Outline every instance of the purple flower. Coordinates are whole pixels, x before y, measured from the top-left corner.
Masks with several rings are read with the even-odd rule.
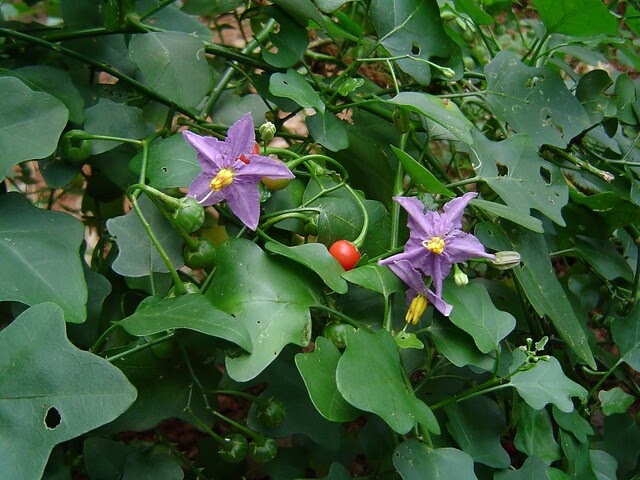
[[[198,174],[189,187],[188,194],[204,206],[212,205],[225,200],[233,213],[251,230],[255,230],[258,224],[260,212],[258,184],[263,177],[276,178],[294,178],[293,174],[282,162],[254,153],[255,137],[253,122],[249,112],[230,127],[225,142],[212,137],[203,137],[188,131],[183,132],[184,139],[197,151],[197,158],[203,171]]]
[[[443,208],[444,213],[424,211],[424,205],[417,198],[407,197],[393,197],[408,213],[408,226],[411,233],[402,253],[383,259],[379,263],[387,266],[402,280],[409,286],[408,298],[409,302],[417,294],[425,295],[442,314],[449,315],[452,307],[442,299],[442,281],[449,273],[453,264],[463,262],[471,258],[483,257],[494,260],[494,255],[486,253],[483,246],[474,235],[462,232],[462,218],[465,207],[478,194],[470,192],[445,204]],[[433,278],[435,293],[426,288],[423,279],[424,275]]]

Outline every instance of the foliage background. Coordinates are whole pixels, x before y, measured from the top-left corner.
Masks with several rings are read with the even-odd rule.
[[[639,257],[640,187],[638,44],[640,5],[633,1],[375,0],[173,1],[139,0],[0,1],[0,351],[0,471],[10,479],[352,478],[561,479],[637,479],[640,444],[637,409],[640,356]],[[448,319],[429,307],[417,326],[404,325],[406,286],[376,261],[398,251],[406,239],[405,219],[392,196],[416,195],[431,209],[467,191],[480,193],[467,210],[465,225],[491,251],[517,251],[522,263],[506,271],[473,259],[462,266],[469,285],[446,281],[444,298],[455,307]],[[249,110],[257,127],[269,119],[276,126],[276,139],[259,142],[263,151],[288,163],[297,177],[282,190],[261,189],[262,218],[256,233],[244,228],[223,204],[209,209],[202,227],[190,234],[180,230],[168,197],[182,198],[199,169],[195,154],[179,133],[184,128],[223,139],[229,126]],[[339,239],[356,240],[364,258],[347,273],[326,250]],[[216,245],[215,264],[188,268],[190,253],[203,238]]]

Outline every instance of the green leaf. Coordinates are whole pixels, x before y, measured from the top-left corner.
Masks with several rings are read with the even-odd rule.
[[[347,292],[348,286],[346,282],[342,277],[344,270],[340,265],[329,253],[325,245],[317,243],[310,243],[294,246],[286,246],[282,244],[271,242],[265,243],[265,249],[273,253],[279,254],[307,267],[319,275],[326,285],[334,291],[338,293],[343,294]]]
[[[143,119],[143,113],[141,109],[121,103],[117,103],[105,98],[100,98],[97,104],[89,108],[85,112],[85,131],[91,134],[133,139],[140,139],[146,136],[151,131]],[[122,142],[101,140],[94,140],[92,143],[92,151],[94,155],[97,155],[113,149],[122,143]]]
[[[313,3],[309,0],[274,0],[274,4],[278,5],[281,8],[297,22],[301,26],[306,28],[310,21],[313,21],[320,25],[322,24],[322,16]]]
[[[436,0],[374,0],[371,4],[371,21],[378,36],[378,42],[393,56],[408,56],[409,58],[395,61],[399,68],[423,85],[427,85],[431,82],[432,74],[432,68],[429,62],[455,70],[454,78],[460,78],[463,72],[460,49],[446,34],[440,18],[438,5]],[[434,68],[433,73],[435,77],[446,78],[443,74]]]
[[[568,412],[564,412],[560,410],[554,405],[552,410],[554,419],[561,428],[566,431],[572,433],[575,438],[580,442],[585,444],[588,443],[588,436],[594,434],[594,431],[589,422],[589,421],[584,418],[575,410]]]
[[[512,269],[528,299],[539,315],[546,315],[550,318],[558,333],[571,349],[592,368],[595,368],[595,361],[589,346],[586,334],[557,278],[548,256],[549,251],[543,236],[518,228],[511,228],[507,234],[497,224],[482,223],[477,226],[475,233],[484,245],[497,251],[504,250],[515,250],[521,255],[522,265]]]
[[[361,412],[345,401],[337,386],[336,377],[336,370],[341,356],[337,347],[329,340],[320,336],[316,338],[314,351],[309,353],[300,353],[295,356],[295,363],[303,379],[312,402],[315,407],[322,416],[333,422],[350,422],[359,416]]]
[[[172,32],[181,32],[198,38],[207,42],[211,41],[214,34],[211,29],[204,24],[199,17],[187,14],[179,8],[174,5],[167,5],[160,9],[154,8],[158,6],[157,0],[135,0],[136,8],[139,13],[141,12],[156,11],[153,14],[145,18],[144,22],[152,28],[160,29]]]
[[[67,71],[47,65],[29,65],[10,72],[16,75],[28,85],[33,90],[42,90],[57,98],[64,103],[68,110],[69,114],[69,120],[74,123],[79,124],[83,123],[84,113],[84,100],[73,82],[71,77]]]
[[[445,410],[448,419],[447,428],[450,433],[461,449],[472,457],[474,461],[497,468],[507,468],[511,464],[509,454],[502,446],[500,440],[506,426],[505,418],[495,402],[486,396],[482,396],[446,406]]]
[[[496,361],[495,356],[489,355],[483,355],[476,346],[472,337],[448,321],[434,316],[432,324],[429,328],[433,341],[438,351],[456,366],[461,367],[472,365],[486,371],[493,371]]]
[[[537,9],[541,19],[549,33],[561,33],[577,37],[587,37],[599,34],[605,34],[613,36],[617,35],[617,18],[612,14],[601,0],[566,0],[559,2],[552,0],[533,0],[532,2]]]
[[[592,124],[600,123],[606,117],[614,117],[617,112],[616,102],[614,98],[603,93],[614,83],[609,74],[604,70],[597,69],[589,72],[581,77],[576,88],[576,97],[581,103],[590,117]]]
[[[422,350],[424,347],[424,343],[418,339],[417,335],[411,332],[401,331],[394,336],[397,345],[401,350],[408,349],[413,349]]]
[[[519,372],[511,377],[509,384],[516,389],[521,397],[535,410],[539,410],[549,403],[553,403],[560,411],[569,412],[574,408],[571,397],[577,397],[584,400],[587,396],[587,392],[585,388],[565,376],[559,363],[555,357],[550,357],[548,361],[540,361],[531,369]]]
[[[456,4],[456,9],[464,11],[472,20],[475,25],[489,25],[495,22],[494,17],[490,15],[483,10],[478,6],[474,0],[454,0],[455,6]]]
[[[306,117],[305,123],[311,135],[315,141],[323,146],[327,149],[334,152],[345,149],[349,146],[349,141],[346,124],[332,113],[325,111],[324,112],[318,111],[315,115]]]
[[[212,86],[212,71],[207,61],[203,41],[191,35],[174,31],[172,32],[152,32],[134,35],[129,45],[129,50],[132,60],[136,63],[149,86],[178,105],[189,107],[196,106],[208,92]]]
[[[443,291],[443,299],[451,304],[453,308],[449,317],[451,322],[470,335],[481,352],[486,354],[500,349],[500,341],[506,337],[516,326],[516,320],[511,314],[498,310],[494,305],[485,287],[481,282],[473,281],[463,287],[459,287],[450,279],[446,279]]]
[[[296,102],[299,106],[313,108],[320,112],[324,112],[325,106],[322,100],[318,94],[302,75],[294,70],[290,69],[285,73],[276,73],[271,75],[269,83],[269,90],[274,96],[288,98]]]
[[[0,102],[3,106],[0,110],[0,180],[4,179],[14,165],[27,160],[44,158],[52,154],[56,149],[60,135],[68,120],[68,110],[62,102],[50,94],[39,91],[33,91],[17,78],[11,77],[1,77],[0,82]]]
[[[124,276],[131,277],[140,277],[149,275],[153,272],[167,273],[169,270],[148,235],[135,211],[131,211],[125,215],[107,220],[107,227],[112,236],[114,236],[118,247],[118,255],[112,265],[113,270]],[[175,268],[181,268],[184,264],[184,259],[182,255],[182,238],[174,229],[162,213],[148,198],[143,196],[138,201],[140,209],[153,232],[164,249]]]
[[[152,143],[149,149],[147,169],[147,175],[150,185],[158,189],[162,189],[174,187],[187,187],[201,170],[196,158],[196,152],[184,139],[181,134],[176,134]],[[142,154],[138,153],[131,161],[130,167],[138,173],[142,165]]]
[[[588,443],[580,443],[572,436],[563,430],[559,430],[559,440],[567,463],[566,472],[569,478],[573,479],[588,480],[597,480],[594,474],[591,464],[589,448]]]
[[[459,140],[467,144],[472,144],[474,140],[471,134],[475,128],[472,122],[464,116],[455,103],[447,99],[442,99],[433,95],[417,92],[402,92],[387,103],[401,106],[409,110],[424,116],[440,125],[453,134]]]
[[[438,194],[453,198],[457,195],[447,188],[428,170],[405,152],[391,145],[392,150],[401,163],[405,171],[418,186],[427,193],[434,194]]]
[[[634,417],[626,413],[622,414],[613,414],[604,418],[604,442],[605,450],[614,456],[618,462],[621,471],[637,471],[638,459],[638,455],[640,451],[640,430],[638,422]]]
[[[610,242],[590,237],[580,235],[575,237],[575,249],[579,256],[593,267],[600,275],[609,280],[613,280],[617,278],[622,278],[627,281],[631,282],[633,278],[633,271],[625,259]]]
[[[84,239],[84,226],[76,219],[68,214],[35,208],[22,196],[15,192],[0,196],[0,257],[2,261],[0,272],[0,301],[9,300],[34,305],[43,302],[54,302],[63,310],[66,321],[76,323],[82,323],[86,317],[87,288],[84,278],[82,263],[79,253],[80,246]]]
[[[300,373],[292,362],[278,359],[259,377],[260,381],[265,381],[268,386],[260,395],[261,400],[265,400],[273,397],[283,404],[286,414],[284,422],[276,427],[270,427],[263,424],[257,416],[256,402],[252,405],[247,418],[247,423],[249,427],[273,438],[290,438],[295,435],[304,434],[312,440],[329,450],[335,451],[336,445],[340,445],[343,426],[339,423],[329,421],[318,413],[308,395]]]
[[[483,200],[475,198],[469,204],[489,213],[508,220],[532,231],[538,233],[543,233],[544,231],[541,220],[521,212],[520,209],[516,210],[508,206],[498,203]]]
[[[124,34],[111,33],[108,35],[96,36],[92,37],[90,41],[81,38],[72,40],[64,41],[63,45],[78,53],[82,54],[96,61],[110,65],[116,68],[122,73],[130,76],[134,76],[137,69],[130,59]],[[129,35],[127,34],[127,42]]]
[[[338,363],[336,377],[338,388],[347,402],[359,409],[377,414],[396,432],[402,434],[406,433],[418,423],[437,434],[441,432],[436,419],[426,404],[417,398],[412,390],[404,383],[398,348],[393,337],[384,329],[375,333],[361,329],[356,331],[347,331],[347,347]]]
[[[611,333],[620,354],[620,360],[626,363],[637,371],[640,371],[640,303],[637,303],[627,317],[621,318],[614,318],[611,325]]]
[[[521,468],[517,470],[511,470],[496,472],[494,475],[494,480],[537,480],[551,478],[546,474],[550,469],[547,462],[536,456],[531,456],[526,458]]]
[[[532,408],[524,402],[520,402],[518,412],[518,421],[517,432],[514,441],[515,448],[529,456],[536,456],[542,459],[549,464],[561,457],[560,447],[554,438],[552,424],[547,410],[543,409],[536,410]]]
[[[524,217],[523,226],[538,233],[542,230],[540,221],[530,216],[530,210],[537,210],[561,226],[565,225],[561,210],[568,203],[568,187],[560,169],[542,160],[537,154],[537,150],[526,135],[514,135],[501,142],[493,142],[487,139],[479,132],[474,131],[473,135],[475,142],[471,147],[474,164],[478,174],[503,200],[512,211],[513,221],[520,224],[519,217]],[[547,178],[543,177],[543,171],[548,174]]]
[[[405,287],[403,283],[388,267],[375,264],[368,264],[361,267],[355,268],[342,274],[342,277],[349,282],[379,293],[388,298],[392,293],[404,291]]]
[[[276,358],[285,345],[292,343],[305,347],[310,341],[311,325],[309,307],[322,303],[316,283],[309,277],[307,272],[288,260],[268,255],[252,242],[240,239],[228,241],[220,246],[217,253],[217,267],[213,281],[206,294],[216,307],[234,316],[236,320],[247,328],[252,339],[253,353],[227,358],[226,365],[229,376],[238,381],[247,381],[255,377]]]
[[[432,448],[413,438],[402,442],[395,450],[393,456],[394,465],[404,480],[446,479],[467,480],[477,480],[473,466],[473,459],[466,453],[454,448]]]
[[[602,450],[589,450],[591,464],[597,480],[614,480],[618,479],[617,472],[618,463],[614,457],[608,453]]]
[[[571,93],[558,73],[546,67],[537,68],[525,66],[513,52],[502,51],[484,68],[488,86],[487,100],[495,114],[501,119],[509,123],[517,133],[527,133],[536,147],[546,144],[555,145],[562,148],[566,147],[569,141],[591,125],[588,115],[578,100]]]
[[[104,438],[92,437],[85,440],[83,450],[85,466],[92,480],[112,480],[116,478],[126,480],[180,480],[184,477],[184,473],[167,448],[162,446],[153,447],[145,444],[133,445],[128,445]]]
[[[274,53],[265,48],[261,49],[262,56],[267,63],[279,68],[285,68],[292,67],[301,60],[306,50],[309,43],[309,37],[306,30],[296,23],[292,18],[277,7],[265,7],[265,14],[275,19],[278,24],[276,31],[269,34],[268,39],[275,48]]]
[[[108,422],[122,414],[136,398],[136,392],[121,372],[104,359],[78,349],[66,339],[63,313],[54,303],[44,303],[28,309],[0,332],[0,370],[4,373],[0,378],[0,416],[3,426],[0,432],[0,468],[7,479],[34,479],[42,476],[49,453],[56,444],[67,441]]]
[[[146,336],[172,329],[187,329],[197,331],[208,335],[225,339],[238,345],[250,353],[252,347],[251,340],[246,328],[230,315],[216,308],[203,296],[199,294],[193,294],[170,298],[161,298],[149,297],[142,302],[134,314],[122,320],[120,324],[129,334],[136,336]]]
[[[619,387],[615,387],[608,391],[602,390],[598,392],[598,399],[600,400],[603,413],[607,416],[616,413],[623,413],[627,411],[628,407],[634,403],[634,397],[631,395],[626,393]]]

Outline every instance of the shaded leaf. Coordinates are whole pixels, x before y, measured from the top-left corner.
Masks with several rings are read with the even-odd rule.
[[[69,440],[110,421],[122,414],[136,398],[136,392],[121,371],[102,358],[78,349],[66,339],[62,309],[51,303],[43,303],[27,310],[0,332],[0,370],[4,371],[0,379],[0,415],[3,425],[0,435],[0,446],[3,454],[0,458],[0,467],[5,477],[15,479],[32,479],[41,477],[49,454],[56,444]]]
[[[589,422],[589,421],[584,418],[575,410],[568,412],[564,412],[560,410],[554,405],[552,409],[554,419],[562,429],[573,434],[580,443],[588,443],[588,436],[594,434],[594,431]]]
[[[208,335],[225,339],[238,345],[250,353],[252,348],[250,336],[245,327],[230,315],[218,309],[205,297],[199,294],[193,294],[170,298],[161,298],[149,297],[142,302],[135,313],[122,320],[120,324],[129,334],[136,336],[146,336],[172,329],[187,329],[197,331]]]
[[[79,252],[80,246],[84,239],[84,226],[76,219],[68,214],[35,208],[22,196],[15,192],[0,196],[0,257],[2,261],[0,272],[0,301],[9,300],[34,305],[43,302],[54,302],[62,308],[66,320],[75,323],[82,323],[86,317],[87,288],[84,278],[82,263]]]
[[[356,331],[347,331],[347,347],[338,363],[336,378],[339,391],[347,402],[359,409],[377,414],[394,430],[402,435],[419,423],[438,435],[440,431],[436,418],[426,404],[419,400],[414,393],[403,381],[400,359],[397,346],[393,337],[385,329],[374,333],[360,329]]]
[[[297,354],[295,358],[296,365],[303,379],[312,402],[319,413],[329,420],[335,422],[345,422],[352,421],[362,413],[345,400],[338,389],[336,381],[336,371],[341,355],[336,346],[329,340],[320,336],[315,340],[315,348],[313,352]]]
[[[148,235],[135,211],[131,210],[127,215],[112,218],[107,221],[107,227],[115,239],[118,246],[118,255],[112,265],[113,270],[124,276],[135,277],[140,277],[149,275],[153,272],[167,273],[169,270]],[[182,253],[182,246],[183,240],[156,206],[146,197],[141,197],[139,201],[140,208],[156,237],[165,250],[175,268],[181,268],[184,264]]]
[[[309,307],[322,303],[316,283],[309,278],[307,272],[288,260],[268,255],[251,241],[238,239],[222,243],[217,252],[217,267],[213,281],[206,294],[216,307],[230,314],[249,331],[253,346],[253,353],[226,358],[226,365],[229,376],[238,381],[247,381],[255,377],[277,357],[284,346],[290,343],[305,346],[310,342],[311,326]]]
[[[506,426],[505,418],[495,402],[486,396],[476,398],[448,405],[444,408],[448,418],[447,429],[461,449],[472,457],[474,461],[497,468],[507,468],[511,463],[509,455],[502,446],[500,440]]]
[[[134,35],[129,44],[129,51],[132,59],[136,64],[144,78],[151,88],[178,104],[187,107],[196,106],[208,92],[212,86],[212,71],[207,61],[203,42],[192,35],[173,31],[174,32],[152,32]]]
[[[619,318],[614,318],[611,325],[611,333],[620,354],[620,359],[637,371],[640,371],[640,303],[637,303],[627,317]]]
[[[431,448],[416,439],[409,439],[400,444],[394,451],[393,460],[394,465],[404,480],[446,479],[467,480],[477,480],[473,466],[473,459],[466,453],[454,448]]]
[[[552,425],[548,412],[544,408],[537,410],[532,408],[524,402],[520,402],[519,408],[517,432],[514,441],[515,448],[529,456],[536,456],[542,459],[549,464],[561,457],[560,447],[554,438]]]
[[[305,122],[309,132],[315,141],[323,146],[327,149],[334,152],[345,149],[349,146],[349,141],[346,124],[332,113],[325,111],[323,112],[319,111],[314,115],[306,118]]]
[[[338,293],[343,294],[347,292],[348,286],[346,282],[342,277],[344,270],[331,254],[330,255],[325,245],[317,243],[310,243],[294,246],[287,246],[273,242],[266,242],[265,249],[269,251],[286,257],[309,268],[319,276],[329,288]]]
[[[68,120],[68,110],[62,102],[50,94],[40,91],[33,91],[17,78],[13,77],[1,77],[0,82],[0,102],[3,106],[0,110],[0,180],[4,179],[11,167],[26,160],[39,159],[51,155],[56,149],[60,135]]]
[[[536,456],[528,456],[525,460],[521,468],[517,470],[511,470],[496,472],[494,475],[494,480],[538,480],[548,478],[552,478],[547,475],[547,473],[550,469],[547,462]]]
[[[494,356],[481,354],[474,342],[472,337],[445,319],[441,319],[434,315],[432,324],[428,327],[435,345],[439,352],[455,365],[461,367],[468,365],[472,365],[487,371],[491,371],[494,369],[496,360]]]
[[[449,197],[454,197],[457,195],[447,188],[428,170],[405,152],[391,145],[392,150],[401,163],[405,171],[418,186],[427,193],[434,194],[440,194]]]
[[[266,7],[265,14],[276,20],[279,28],[269,34],[268,40],[272,43],[276,50],[272,52],[265,48],[261,49],[262,55],[266,62],[276,67],[283,68],[292,67],[301,60],[306,50],[309,43],[309,38],[306,30],[296,23],[292,18],[277,7]]]

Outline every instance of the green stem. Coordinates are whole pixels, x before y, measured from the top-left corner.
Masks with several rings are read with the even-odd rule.
[[[169,340],[175,336],[175,332],[169,332],[164,336],[153,340],[147,343],[143,344],[137,346],[132,348],[109,357],[104,358],[108,361],[112,363],[120,359],[132,354],[142,351]]]
[[[448,405],[455,403],[494,391],[500,389],[510,386],[502,379],[493,379],[470,389],[448,398],[431,406],[430,405],[431,410],[436,410]]]
[[[339,311],[325,305],[311,305],[310,308],[323,311],[328,313],[333,316],[339,319],[343,322],[348,324],[358,329],[362,328],[366,329],[370,328],[367,325],[348,316]]]
[[[127,195],[132,204],[132,206],[142,224],[143,227],[157,251],[167,267],[174,283],[178,295],[186,294],[186,290],[176,270],[166,252],[151,228],[142,211],[139,206],[137,199],[134,195]]]
[[[103,344],[107,337],[116,329],[121,326],[119,322],[114,322],[103,332],[90,348],[89,351],[90,351],[95,353],[99,347]]]
[[[624,358],[620,358],[604,375],[602,375],[598,382],[593,386],[589,392],[588,398],[589,397],[593,396],[608,377],[624,362]]]
[[[175,3],[176,0],[163,0],[142,14],[139,17],[141,21],[153,15],[164,8],[174,3]]]
[[[194,119],[195,115],[191,109],[178,105],[173,101],[162,95],[153,89],[121,72],[121,71],[110,65],[102,62],[96,61],[91,58],[70,49],[24,33],[4,28],[0,28],[0,35],[4,35],[11,38],[17,38],[32,44],[38,45],[61,54],[68,56],[86,64],[90,65],[115,77],[124,83],[143,93],[150,98],[163,104],[169,106],[175,106],[176,111]]]
[[[234,61],[234,64],[226,69],[221,76],[204,106],[201,111],[199,117],[202,119],[206,118],[210,113],[230,81],[237,66]],[[276,21],[273,19],[269,19],[255,37],[241,51],[242,54],[250,53],[264,41],[270,33],[277,25]]]
[[[554,154],[572,163],[581,169],[597,176],[606,182],[610,182],[614,180],[615,176],[609,172],[598,169],[587,162],[557,147],[550,145],[544,145],[541,149],[541,153],[544,158],[554,163],[554,159],[553,154]]]

